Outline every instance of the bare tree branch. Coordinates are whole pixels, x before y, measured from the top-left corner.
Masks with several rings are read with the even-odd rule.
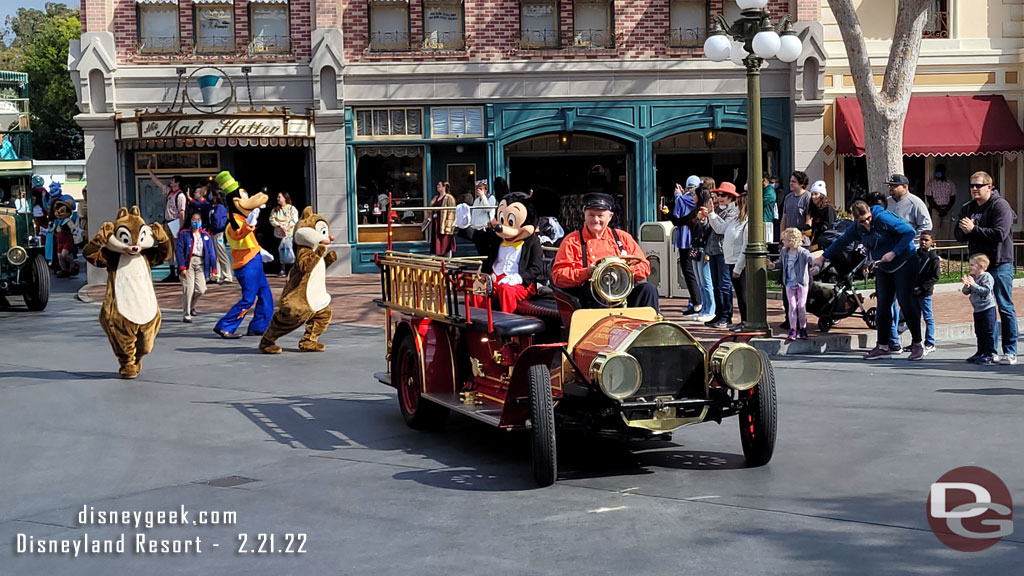
[[[882,88],[882,97],[885,104],[909,101],[921,46],[923,30],[927,20],[927,11],[929,3],[927,0],[900,0],[889,60],[884,74]]]
[[[828,0],[831,9],[838,23],[847,53],[858,99],[863,109],[867,103],[871,103],[873,109],[876,105],[877,93],[874,88],[873,76],[867,49],[859,19],[853,6],[851,0]]]
[[[890,174],[903,172],[902,136],[904,123],[909,105],[930,0],[900,0],[890,52],[880,91],[875,84],[873,71],[857,14],[851,0],[827,0],[839,26],[847,52],[850,68],[864,124],[865,146],[870,190],[881,185]]]

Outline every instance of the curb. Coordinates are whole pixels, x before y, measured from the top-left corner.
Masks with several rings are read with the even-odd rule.
[[[863,332],[850,334],[818,334],[803,340],[788,341],[783,338],[756,338],[750,341],[751,345],[773,357],[809,355],[817,355],[834,352],[852,352],[869,350],[877,344],[877,333],[873,330],[867,330]],[[970,339],[975,337],[973,323],[936,325],[935,337],[937,342]],[[103,299],[94,299],[87,294],[88,284],[81,286],[76,296],[79,301],[89,304],[101,303]],[[910,333],[905,333],[900,337],[901,345],[910,346]],[[1017,318],[1019,332],[1024,333],[1024,318]],[[177,309],[168,312],[181,313]],[[710,343],[716,339],[707,339]],[[161,310],[165,315],[168,311]]]
[[[831,352],[848,352],[868,350],[877,344],[877,334],[874,330],[861,333],[851,334],[828,334],[812,336],[806,340],[787,341],[780,338],[760,338],[750,341],[751,345],[773,357],[823,354]],[[975,337],[973,323],[936,325],[935,338],[937,342],[970,339]],[[908,332],[900,336],[901,345],[910,346],[911,338]],[[1018,330],[1024,334],[1024,318],[1017,318]]]

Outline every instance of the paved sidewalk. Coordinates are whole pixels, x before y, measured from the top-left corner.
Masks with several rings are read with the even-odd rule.
[[[856,317],[844,319],[826,335],[817,330],[815,315],[808,315],[808,330],[812,340],[787,344],[780,343],[786,334],[780,327],[784,318],[781,300],[769,299],[768,304],[769,321],[778,342],[764,347],[772,354],[785,354],[847,350],[873,347],[875,332],[867,327],[863,319]],[[372,302],[380,295],[379,276],[369,274],[327,279],[327,286],[332,298],[333,323],[372,327],[384,327],[384,311]],[[935,294],[933,306],[938,328],[937,338],[941,341],[973,337],[972,324],[972,310],[967,298],[957,291]],[[198,308],[202,314],[224,314],[239,298],[239,289],[236,284],[212,285],[199,302]],[[156,282],[155,287],[161,308],[166,311],[181,311],[182,305],[181,284]],[[662,313],[670,320],[679,320],[686,303],[685,299],[674,298],[661,300]],[[687,327],[699,339],[716,339],[726,334],[726,331],[709,329],[698,323],[686,323]],[[100,303],[104,297],[105,285],[84,286],[79,293],[80,300]],[[1016,287],[1014,291],[1014,299],[1019,311],[1024,311],[1024,287]],[[284,278],[270,277],[269,281],[275,296],[279,295],[284,285]],[[165,321],[176,321],[176,317],[166,314]],[[904,345],[909,342],[908,335],[904,335]],[[737,307],[734,318],[740,319]]]

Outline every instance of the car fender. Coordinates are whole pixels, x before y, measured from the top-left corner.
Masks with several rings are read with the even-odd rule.
[[[422,381],[424,385],[424,392],[456,392],[456,372],[454,348],[448,326],[442,323],[432,321],[426,318],[420,319],[403,319],[397,323],[392,342],[392,348],[409,334],[413,337],[418,354]]]
[[[527,374],[531,366],[540,364],[548,367],[551,373],[551,379],[553,396],[556,400],[562,396],[562,367],[564,343],[553,343],[530,346],[521,353],[513,369],[499,427],[503,428],[522,426],[529,417],[529,386]]]

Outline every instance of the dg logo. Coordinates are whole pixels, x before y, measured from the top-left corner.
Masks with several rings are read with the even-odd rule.
[[[989,470],[973,466],[955,468],[945,474],[931,486],[927,503],[927,512],[930,528],[939,540],[948,547],[964,552],[978,552],[995,545],[1000,539],[1013,533],[1012,500],[1008,489],[1001,479]]]

